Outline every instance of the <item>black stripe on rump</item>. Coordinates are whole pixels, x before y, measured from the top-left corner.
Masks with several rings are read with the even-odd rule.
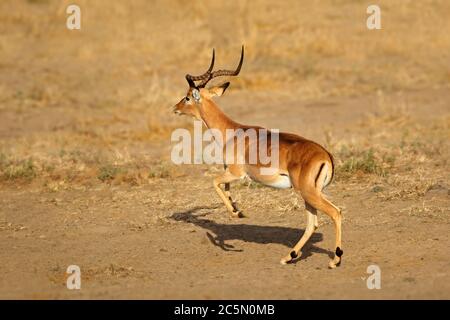
[[[315,185],[317,188],[317,181],[320,175],[325,164],[326,163],[322,163],[319,170],[317,175],[315,179]]]

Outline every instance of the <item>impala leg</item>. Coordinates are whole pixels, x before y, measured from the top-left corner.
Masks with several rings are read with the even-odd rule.
[[[305,201],[305,205],[307,213],[307,225],[304,233],[301,238],[289,254],[285,257],[281,259],[280,263],[285,264],[289,262],[298,257],[300,251],[308,240],[309,240],[311,236],[317,228],[317,210],[306,202]]]
[[[240,211],[237,206],[236,202],[233,201],[231,196],[230,189],[230,183],[225,183],[224,186],[225,191],[225,195],[229,200],[230,201],[232,206],[233,206],[234,211]]]
[[[318,217],[316,213],[314,216],[314,225],[315,229],[317,229],[319,225],[318,222]]]
[[[335,235],[336,239],[335,246],[335,255],[329,264],[329,268],[334,268],[341,263],[341,257],[343,253],[341,241],[341,229],[342,219],[341,210],[324,197],[322,192],[323,182],[326,178],[327,171],[313,168],[304,170],[302,174],[299,167],[293,166],[289,171],[291,177],[298,177],[292,180],[295,189],[300,192],[301,195],[307,204],[307,211],[316,213],[317,209],[328,215],[333,220],[335,227]],[[281,262],[284,263],[291,261],[298,253],[295,249],[299,249],[303,244],[303,238],[311,232],[312,228],[308,226],[311,224],[316,227],[318,226],[317,215],[313,215],[312,223],[309,217],[308,220],[308,224],[304,235],[289,256],[292,258],[285,257]],[[311,174],[311,170],[318,172],[319,176],[315,173]],[[317,177],[314,181],[311,177]]]
[[[342,249],[341,238],[341,231],[342,217],[341,210],[324,197],[320,192],[316,192],[311,194],[307,193],[303,196],[308,199],[306,200],[313,206],[317,209],[325,213],[333,220],[335,227],[335,235],[336,239],[335,246],[335,254],[334,258],[330,261],[329,266],[330,268],[334,268],[341,263],[341,257],[343,253]]]
[[[242,212],[237,208],[230,195],[229,190],[229,183],[236,180],[241,179],[233,175],[227,171],[221,176],[214,178],[213,183],[215,189],[217,193],[222,200],[225,205],[230,213],[230,217],[243,217]],[[225,184],[226,189],[226,193],[222,190],[220,186],[221,184]]]

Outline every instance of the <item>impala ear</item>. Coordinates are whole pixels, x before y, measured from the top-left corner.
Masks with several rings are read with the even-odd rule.
[[[195,101],[198,102],[199,102],[201,97],[198,89],[193,89],[192,92],[192,96],[193,96]]]
[[[220,85],[209,88],[208,91],[210,96],[219,96],[223,95],[223,94],[230,84],[230,82],[226,82]]]

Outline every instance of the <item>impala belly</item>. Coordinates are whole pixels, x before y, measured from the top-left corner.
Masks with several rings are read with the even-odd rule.
[[[292,184],[289,176],[288,175],[280,174],[276,179],[272,181],[268,181],[262,182],[264,184],[271,187],[282,189],[291,188],[292,186]]]
[[[269,186],[274,188],[283,189],[291,188],[292,184],[290,178],[288,174],[280,173],[282,174],[278,174],[269,176],[258,175],[260,176],[255,176],[249,175],[249,178],[254,181],[258,182],[264,185]]]

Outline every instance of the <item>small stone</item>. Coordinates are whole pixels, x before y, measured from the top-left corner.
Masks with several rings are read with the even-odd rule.
[[[379,186],[375,186],[372,188],[372,192],[378,193],[379,192],[383,191],[384,189],[383,187]]]

